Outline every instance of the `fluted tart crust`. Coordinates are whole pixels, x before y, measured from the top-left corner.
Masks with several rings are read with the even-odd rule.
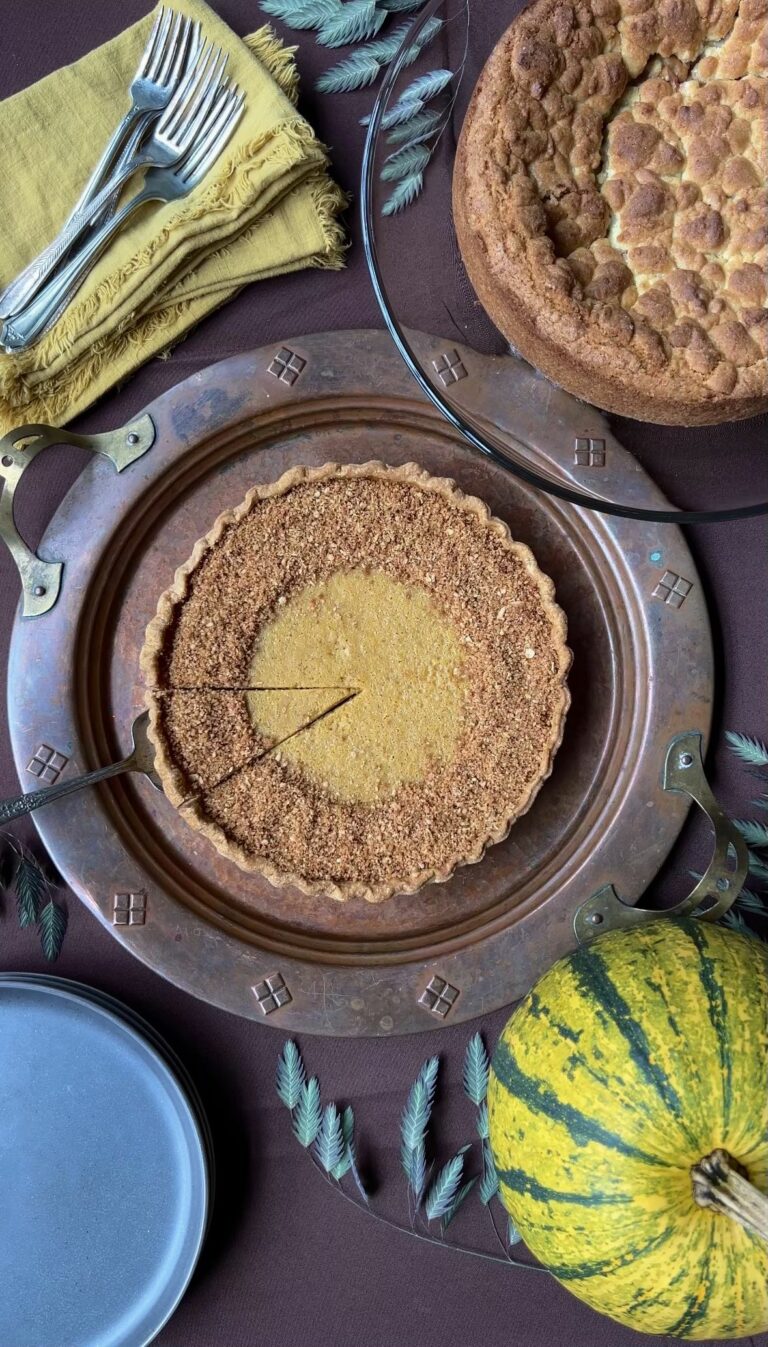
[[[167,793],[189,822],[238,865],[309,894],[376,902],[448,879],[458,866],[476,861],[527,810],[552,767],[568,708],[566,627],[550,580],[540,571],[532,554],[480,500],[412,465],[367,464],[293,469],[271,485],[255,487],[237,509],[222,514],[161,598],[141,655],[159,772]]]

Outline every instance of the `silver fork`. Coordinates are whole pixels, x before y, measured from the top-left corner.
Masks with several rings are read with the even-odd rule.
[[[205,126],[215,98],[224,85],[223,75],[227,58],[218,47],[208,44],[199,51],[193,64],[154,128],[143,150],[110,179],[102,190],[73,221],[68,236],[69,244],[88,227],[90,220],[97,217],[126,180],[135,173],[146,168],[170,168],[194,145],[196,138]],[[39,295],[4,323],[0,339],[6,351],[20,350],[44,330],[35,323],[30,327],[30,314],[38,312],[38,302],[56,280],[55,276]],[[68,276],[79,258],[77,253],[71,260]],[[52,314],[48,322],[58,315]],[[90,231],[92,240],[95,231]]]
[[[0,318],[6,318],[20,311],[33,297],[67,250],[79,231],[78,217],[98,192],[120,148],[124,147],[121,162],[136,149],[149,121],[167,107],[179,84],[188,54],[193,57],[199,44],[199,25],[163,6],[158,14],[135,76],[130,86],[131,106],[113,135],[73,210],[54,241],[20,273],[0,294]]]
[[[168,81],[168,97],[160,108],[147,109],[139,116],[126,138],[118,156],[109,170],[109,175],[117,174],[128,164],[138,151],[152,123],[167,105],[185,73],[192,68],[199,54],[202,43],[200,22],[185,19],[184,23],[187,27],[177,58],[174,62]],[[120,196],[120,187],[113,192],[107,204],[91,221],[92,226],[101,222],[114,212]],[[103,178],[89,193],[87,188],[72,215],[85,208],[104,184]]]
[[[203,179],[228,142],[240,117],[244,103],[244,94],[226,81],[220,87],[194,142],[173,167],[154,167],[147,173],[142,190],[96,230],[84,246],[51,280],[28,308],[11,323],[4,323],[0,340],[7,351],[17,350],[32,343],[69,302],[99,255],[135,211],[151,200],[166,202],[184,197]]]

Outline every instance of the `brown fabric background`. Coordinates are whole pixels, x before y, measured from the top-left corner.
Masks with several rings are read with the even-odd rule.
[[[283,1035],[208,1007],[161,981],[128,955],[70,895],[69,930],[56,972],[88,981],[128,1001],[156,1024],[189,1063],[209,1108],[219,1150],[219,1193],[211,1235],[194,1285],[158,1341],[165,1347],[465,1347],[470,1342],[490,1347],[629,1347],[646,1339],[593,1314],[545,1275],[520,1272],[420,1244],[353,1210],[325,1186],[295,1142],[273,1088],[274,1065]],[[336,275],[309,272],[255,286],[202,325],[164,362],[155,360],[78,422],[77,429],[97,431],[122,424],[162,391],[217,359],[299,333],[381,324],[353,218],[354,245],[346,272]],[[747,813],[753,785],[723,748],[723,726],[766,735],[768,523],[763,519],[688,530],[711,599],[720,673],[718,716],[711,770],[720,799],[735,814]],[[307,1039],[302,1045],[309,1068],[319,1074],[326,1096],[355,1102],[363,1161],[391,1193],[391,1213],[405,1218],[397,1169],[397,1120],[409,1084],[426,1055],[439,1050],[444,1062],[437,1117],[440,1155],[468,1138],[473,1121],[460,1092],[461,1060],[469,1029],[457,1028],[430,1035],[373,1043]],[[145,12],[148,0],[5,0],[0,65],[0,97],[9,94],[105,40]],[[305,33],[298,58],[303,77],[303,110],[332,149],[337,177],[350,191],[356,188],[363,134],[355,119],[370,107],[371,93],[319,98],[312,90],[312,77],[330,61]],[[20,523],[33,544],[87,456],[61,447],[38,458],[21,494]],[[695,472],[694,437],[626,426],[627,445],[659,453],[659,477]],[[45,967],[33,934],[18,932],[10,902],[0,919],[0,967],[35,970]],[[19,585],[5,551],[0,554],[0,649],[5,652],[14,618]],[[258,26],[262,15],[255,0],[214,0],[219,13],[241,34]],[[424,330],[457,337],[444,309],[437,280],[416,320]],[[740,428],[717,429],[725,481],[745,471],[739,452]],[[491,1248],[484,1213],[467,1211],[454,1225],[455,1239]],[[685,858],[679,851],[672,868],[677,892],[685,885],[687,858],[704,859],[705,833],[694,828]],[[4,722],[0,728],[0,796],[15,793],[17,785]],[[501,1011],[482,1024],[489,1045],[505,1021]],[[442,210],[432,222],[438,235],[447,228]],[[768,1334],[750,1340],[755,1347],[768,1347]],[[479,21],[486,6],[472,0]],[[449,57],[436,51],[436,65]]]

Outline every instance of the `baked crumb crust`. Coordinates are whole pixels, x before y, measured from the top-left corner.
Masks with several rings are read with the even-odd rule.
[[[459,243],[470,278],[490,317],[524,356],[568,390],[613,412],[666,424],[702,424],[751,416],[768,409],[768,311],[765,306],[768,253],[768,6],[764,0],[534,0],[498,42],[477,83],[461,133],[454,174],[454,214]]]
[[[275,483],[254,488],[238,508],[222,514],[161,598],[142,651],[157,769],[171,800],[183,806],[185,818],[243,869],[262,872],[275,886],[291,884],[307,894],[378,901],[448,879],[459,865],[479,861],[488,846],[505,838],[515,819],[527,810],[552,767],[570,701],[565,680],[570,662],[564,616],[554,601],[553,583],[540,571],[531,553],[479,499],[464,495],[451,480],[432,477],[412,463],[399,468],[368,464],[292,469]],[[370,805],[333,799],[293,765],[281,761],[247,724],[242,689],[259,631],[283,600],[338,570],[372,567],[427,591],[461,634],[466,717],[454,760],[434,766],[423,780],[400,785],[390,797]],[[224,757],[215,722],[216,695],[241,699],[233,716]],[[182,689],[207,689],[186,728]],[[213,779],[230,751],[235,759],[222,781]],[[255,752],[246,758],[249,733]]]

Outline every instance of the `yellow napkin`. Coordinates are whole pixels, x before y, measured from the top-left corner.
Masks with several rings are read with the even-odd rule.
[[[180,201],[142,207],[106,251],[61,318],[32,348],[14,355],[0,354],[0,434],[24,422],[66,423],[149,358],[178,341],[188,329],[251,281],[310,266],[336,269],[343,265],[344,235],[338,216],[346,198],[327,173],[327,153],[294,106],[299,83],[291,49],[284,48],[267,26],[241,41],[202,0],[174,0],[175,9],[200,21],[204,36],[228,52],[227,74],[246,92],[245,109],[231,141],[201,184]],[[128,101],[127,91],[154,20],[152,14],[104,46],[0,104],[0,143],[3,147],[3,173],[0,182],[0,284],[5,285],[54,237],[74,204]]]

